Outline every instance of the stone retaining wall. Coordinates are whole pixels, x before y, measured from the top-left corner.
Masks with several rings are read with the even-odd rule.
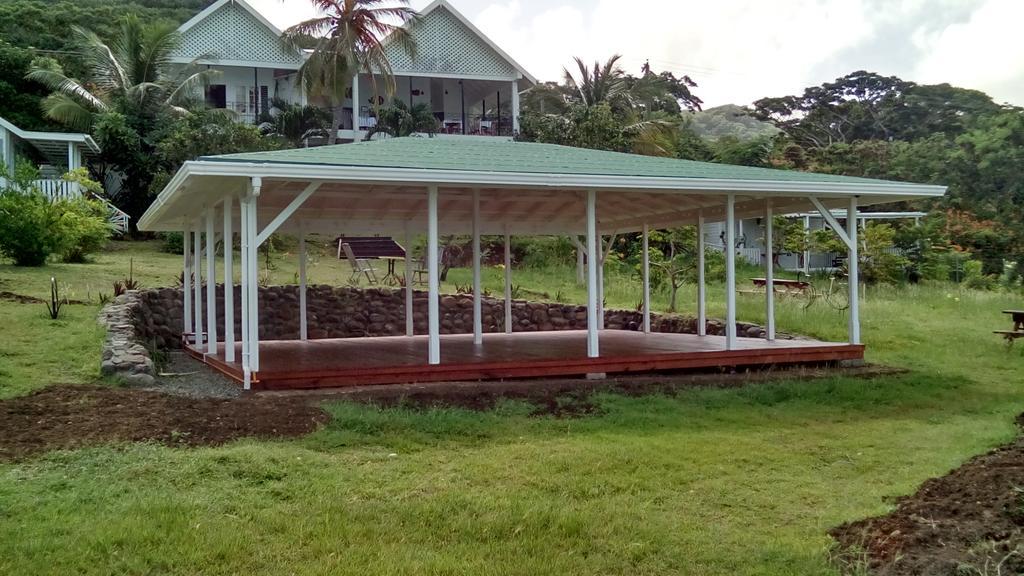
[[[106,339],[103,346],[101,360],[101,373],[108,376],[118,376],[131,385],[147,386],[154,384],[154,363],[146,346],[148,339],[138,323],[138,318],[143,315],[144,307],[142,293],[135,291],[130,291],[117,297],[102,309],[98,320],[107,327]]]
[[[404,290],[380,288],[362,289],[318,285],[307,287],[308,334],[309,338],[330,338],[399,335],[405,334]],[[183,311],[182,293],[180,289],[164,288],[131,293],[129,306],[137,339],[156,348],[179,348]],[[299,339],[298,286],[260,287],[260,338],[266,340]],[[520,301],[513,302],[513,332],[586,329],[586,306]],[[472,333],[472,295],[443,295],[440,300],[441,334]],[[652,331],[673,333],[696,333],[696,319],[684,316],[652,314]],[[484,298],[482,304],[484,332],[504,332],[504,308],[502,299]],[[643,315],[638,311],[606,310],[605,325],[608,329],[640,330]],[[415,291],[414,296],[414,326],[416,334],[425,334],[427,330],[427,292]],[[739,336],[764,337],[763,327],[748,323],[737,323]],[[223,286],[217,286],[218,333],[223,339]],[[234,287],[236,340],[240,332],[240,288]],[[706,333],[716,335],[724,334],[724,326],[719,320],[708,320]]]

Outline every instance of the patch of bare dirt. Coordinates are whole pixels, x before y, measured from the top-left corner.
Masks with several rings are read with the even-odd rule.
[[[983,575],[1024,574],[1024,436],[1011,443],[974,458],[947,475],[926,481],[915,494],[900,499],[895,510],[887,515],[848,523],[833,529],[830,533],[838,542],[837,564],[848,572],[860,573],[866,568],[870,574],[889,576],[978,574]],[[1017,421],[1024,426],[1023,414]]]
[[[42,304],[46,302],[39,298],[18,294],[8,291],[0,291],[0,300],[6,300],[21,304]]]
[[[233,399],[213,398],[192,398],[149,391],[97,386],[71,386],[59,385],[42,389],[29,395],[0,401],[0,460],[16,460],[54,449],[66,449],[117,441],[154,441],[173,446],[219,445],[243,437],[293,437],[308,434],[330,419],[327,413],[302,398],[275,398],[251,395]]]
[[[0,291],[0,300],[6,300],[21,304],[44,304],[48,301],[36,297],[18,294],[8,291]],[[87,302],[79,300],[61,299],[62,303],[78,305],[87,304],[89,303]]]

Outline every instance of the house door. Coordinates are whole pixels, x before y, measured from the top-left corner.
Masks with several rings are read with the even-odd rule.
[[[226,85],[220,84],[212,84],[206,87],[205,99],[208,106],[215,109],[223,109],[227,107],[226,94]]]

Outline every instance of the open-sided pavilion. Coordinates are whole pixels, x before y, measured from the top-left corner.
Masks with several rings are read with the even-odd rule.
[[[297,387],[667,370],[673,369],[834,361],[862,358],[857,294],[858,211],[862,206],[941,196],[945,187],[736,166],[475,137],[445,138],[408,137],[324,147],[206,157],[184,164],[138,223],[141,230],[185,232],[185,333],[194,334],[188,345],[192,352],[249,387]],[[735,223],[738,218],[764,216],[770,231],[771,216],[809,210],[821,213],[849,249],[849,337],[846,343],[775,340],[772,260],[767,258],[766,339],[739,338],[736,327],[735,250],[726,250],[725,336],[706,335],[703,232],[698,233],[698,335],[650,333],[648,230],[724,220],[727,246],[735,246]],[[308,340],[306,331],[305,234],[343,234],[427,235],[428,334],[413,335],[411,280],[405,282],[406,337]],[[642,231],[644,244],[642,331],[602,330],[602,284],[599,266],[587,266],[587,331],[512,333],[511,282],[507,239],[512,235],[585,235],[588,263],[598,263],[601,235]],[[291,232],[300,238],[300,340],[259,341],[257,249],[274,232]],[[474,322],[472,335],[440,335],[438,237],[443,234],[473,235]],[[505,334],[484,334],[481,320],[480,235],[506,236]],[[236,230],[240,236],[241,332],[236,339],[233,294],[233,240]],[[216,238],[223,238],[224,328],[216,325]],[[845,225],[830,215],[836,207],[848,211]]]

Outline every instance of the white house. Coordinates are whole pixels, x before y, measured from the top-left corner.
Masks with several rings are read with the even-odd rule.
[[[418,47],[413,58],[396,44],[390,44],[387,49],[397,86],[394,96],[410,104],[427,103],[441,124],[443,133],[474,134],[509,137],[518,130],[519,94],[536,83],[536,79],[497,46],[445,0],[436,0],[422,11],[420,20],[410,29]],[[206,100],[211,107],[233,109],[242,121],[255,122],[261,113],[269,110],[271,98],[278,97],[292,103],[306,103],[306,96],[296,75],[308,55],[303,51],[289,48],[280,40],[282,32],[244,0],[218,0],[180,27],[181,45],[173,55],[173,61],[180,64],[198,63],[222,73],[206,90]],[[375,122],[375,108],[387,104],[382,84],[367,74],[359,74],[343,104],[343,124],[338,127],[340,137],[347,140],[359,139]]]

